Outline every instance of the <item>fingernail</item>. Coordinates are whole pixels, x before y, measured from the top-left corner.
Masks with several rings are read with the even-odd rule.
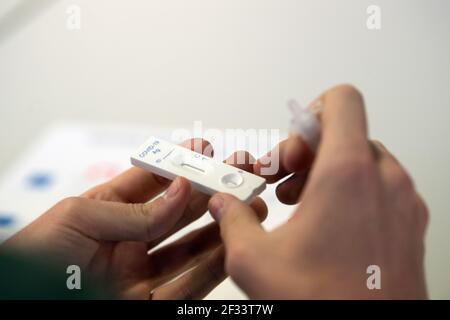
[[[165,193],[164,196],[165,199],[171,198],[175,196],[178,192],[180,188],[180,182],[178,178],[177,177],[171,184]]]
[[[220,221],[222,217],[224,200],[223,199],[221,196],[215,196],[210,200],[209,204],[209,208],[210,212],[215,220],[218,221]]]

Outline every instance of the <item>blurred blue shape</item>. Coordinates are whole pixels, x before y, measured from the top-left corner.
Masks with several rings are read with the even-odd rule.
[[[41,189],[49,187],[53,182],[53,178],[51,174],[44,172],[39,173],[38,171],[38,173],[34,173],[27,178],[28,185],[32,188],[37,189]]]
[[[13,216],[9,213],[5,212],[0,212],[0,228],[3,227],[7,227],[13,224],[14,220]]]

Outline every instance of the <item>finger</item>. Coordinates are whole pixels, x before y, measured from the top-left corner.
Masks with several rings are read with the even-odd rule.
[[[197,199],[191,200],[182,217],[171,230],[162,236],[148,243],[148,249],[150,250],[175,233],[199,218],[207,211],[208,207],[208,202],[210,197],[199,192],[193,191]],[[260,197],[256,197],[250,204],[257,214],[260,221],[264,221],[267,216],[267,207],[264,201]]]
[[[115,201],[127,203],[136,202],[145,202],[151,199],[165,189],[170,181],[143,169],[136,167],[132,167],[115,178],[110,181],[95,187],[80,195],[87,198],[108,201]],[[129,189],[125,189],[127,185]]]
[[[164,190],[168,186],[170,181],[164,178],[140,168],[133,167],[108,182],[93,188],[82,195],[84,197],[109,201],[118,201],[128,203],[141,203],[146,202],[153,198]],[[211,144],[207,141],[202,139],[191,139],[183,142],[181,146],[209,156],[213,153]]]
[[[401,168],[403,169],[401,164],[393,154],[379,141],[375,140],[370,140],[369,143],[372,149],[375,158],[379,164],[379,166],[382,170],[388,167],[392,167]]]
[[[267,217],[268,213],[268,209],[266,204],[262,198],[258,197],[256,197],[249,205],[251,208],[256,214],[259,222],[263,222]]]
[[[422,198],[415,189],[414,182],[405,169],[395,156],[379,141],[371,141],[371,145],[375,153],[385,194],[388,198],[391,205],[397,205],[404,211],[405,207],[409,205],[408,216],[414,223],[420,235],[424,234],[429,219],[427,206]]]
[[[282,203],[290,205],[298,203],[301,194],[306,182],[308,176],[308,172],[304,172],[302,173],[298,173],[293,175],[286,180],[279,184],[276,189],[276,194],[278,198]]]
[[[401,164],[400,163],[396,157],[387,149],[383,143],[377,140],[370,140],[370,144],[374,153],[374,158],[381,160],[389,159],[399,164]]]
[[[291,135],[287,140],[284,146],[285,150],[281,159],[281,165],[289,172],[296,172],[305,171],[310,168],[312,162],[314,158],[314,154],[304,140],[300,137],[296,135]]]
[[[367,139],[367,128],[364,104],[361,94],[354,87],[347,85],[340,85],[325,92],[319,99],[323,107],[321,116],[322,124],[322,139],[320,144],[317,162],[317,166],[342,159],[348,159],[349,151],[351,155],[357,155],[361,158],[371,158],[369,146]]]
[[[245,171],[253,173],[253,164],[255,163],[255,159],[249,152],[241,150],[235,152],[231,155],[224,161],[225,163],[233,166]]]
[[[306,171],[310,167],[314,157],[306,143],[299,136],[291,136],[287,139],[282,141],[273,149],[264,156],[257,160],[253,167],[253,172],[265,178],[269,184],[276,182],[290,174],[295,172]]]
[[[233,196],[225,193],[219,193],[214,195],[209,202],[209,210],[214,219],[220,224],[221,236],[227,249],[237,244],[255,240],[265,234],[258,218],[258,215],[252,207],[247,205]],[[257,208],[255,209],[267,212],[267,206]]]
[[[118,202],[103,201],[81,198],[74,198],[60,204],[68,214],[65,218],[76,220],[72,224],[77,226],[88,236],[94,239],[109,241],[150,241],[157,238],[171,229],[182,216],[183,212],[186,207],[189,200],[191,189],[189,182],[185,178],[178,177],[172,183],[167,191],[164,195],[149,203],[145,204],[138,203],[134,204],[126,204]]]
[[[159,238],[153,241],[148,244],[148,248],[150,249],[154,247],[166,239],[189,224],[201,217],[206,212],[208,207],[208,203],[210,196],[194,190],[192,192],[191,199],[184,213],[182,218],[178,221],[174,227],[165,234]],[[246,151],[237,151],[224,161],[225,162],[238,168],[239,169],[251,172],[252,167],[251,162],[254,158]],[[249,161],[242,163],[238,163],[237,159],[246,159]],[[263,200],[256,200],[258,203]]]
[[[147,276],[155,280],[151,280],[158,285],[165,282],[169,279],[173,278],[198,264],[203,257],[219,246],[221,242],[219,227],[216,223],[211,223],[194,231],[174,242],[151,253],[148,257],[149,270]]]
[[[221,239],[219,227],[215,222],[207,225],[192,232],[178,240],[170,244],[151,253],[148,258],[149,271],[147,277],[154,279],[153,281],[158,285],[182,273],[198,264],[200,260],[212,250],[221,244]],[[257,213],[259,221],[264,221],[267,216],[267,209],[262,199],[258,198],[250,205]]]
[[[197,266],[193,269],[174,281],[156,289],[153,294],[152,298],[156,300],[165,300],[169,299],[176,300],[183,300],[202,299],[219,284],[226,278],[226,274],[224,270],[224,252],[223,248],[218,248],[209,256]]]
[[[266,179],[267,183],[273,183],[283,178],[290,173],[282,164],[280,160],[284,157],[284,153],[286,149],[287,140],[283,140],[264,156],[257,160],[253,167],[253,173],[254,173]]]

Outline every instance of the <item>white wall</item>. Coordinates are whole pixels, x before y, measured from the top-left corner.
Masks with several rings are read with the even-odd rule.
[[[351,82],[358,86],[365,94],[372,137],[382,140],[408,168],[428,203],[431,213],[431,221],[427,241],[427,273],[431,298],[450,298],[450,218],[449,212],[450,152],[450,89],[450,44],[450,2],[446,0],[413,1],[409,0],[327,0],[132,0],[101,0],[41,1],[54,5],[35,15],[38,6],[9,20],[4,15],[20,1],[3,0],[0,9],[0,169],[4,169],[44,126],[57,120],[68,120],[173,125],[189,125],[195,120],[202,120],[206,125],[227,128],[286,128],[289,115],[284,103],[290,96],[306,102],[331,85],[342,82]],[[75,32],[67,31],[65,10],[69,4],[78,4],[82,10],[82,30]],[[369,32],[366,27],[366,9],[369,4],[378,4],[382,10],[382,30]]]

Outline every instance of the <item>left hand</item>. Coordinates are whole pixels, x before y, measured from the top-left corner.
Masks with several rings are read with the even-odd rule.
[[[224,251],[222,247],[217,225],[212,223],[188,234],[177,241],[148,254],[148,251],[176,232],[206,213],[209,197],[196,191],[192,191],[188,180],[179,177],[172,182],[165,194],[149,203],[147,202],[165,190],[169,181],[139,168],[131,168],[109,182],[96,187],[77,197],[64,199],[2,245],[3,249],[21,250],[27,252],[41,252],[53,256],[61,263],[67,265],[75,264],[100,283],[108,284],[110,291],[120,298],[139,299],[201,299],[226,278],[223,268]],[[258,198],[251,205],[263,217],[267,210],[262,200]],[[202,150],[195,150],[201,152],[210,146],[206,141],[202,141]],[[244,164],[239,166],[242,170],[250,170],[252,166]],[[198,145],[192,140],[183,145]],[[170,281],[182,274],[178,279]]]

